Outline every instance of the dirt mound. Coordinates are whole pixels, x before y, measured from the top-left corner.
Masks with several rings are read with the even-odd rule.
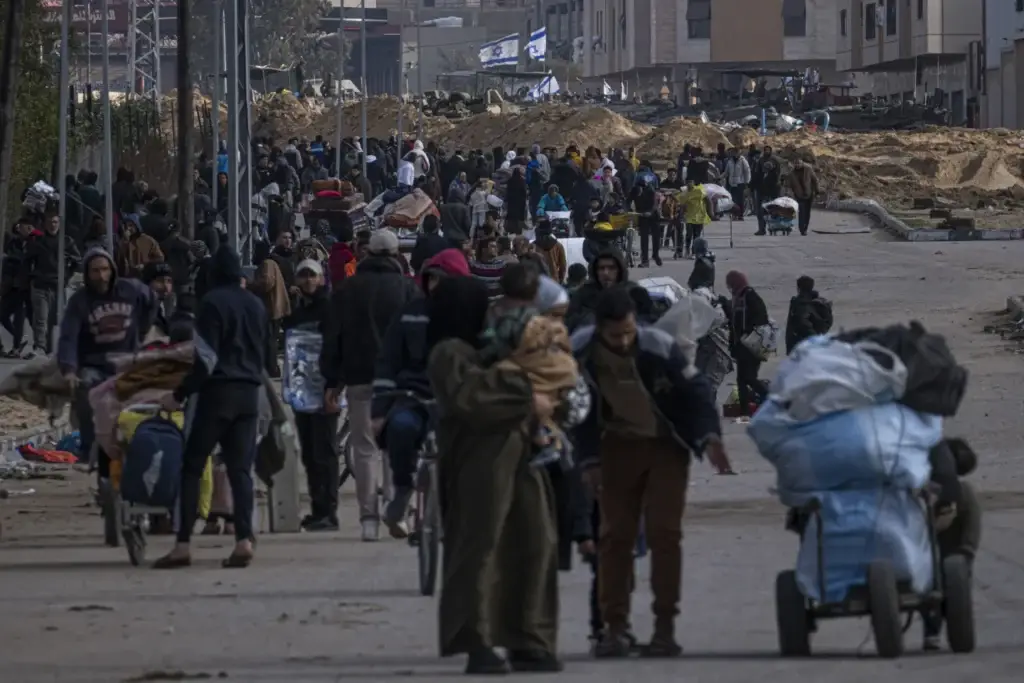
[[[374,97],[367,100],[367,137],[385,139],[397,133],[399,109],[401,110],[403,135],[408,136],[415,133],[419,116],[418,108],[408,103],[402,104],[395,97]],[[324,109],[314,123],[302,131],[303,135],[311,137],[318,134],[333,139],[337,130],[337,106]],[[345,137],[361,135],[362,121],[362,107],[360,102],[351,102],[344,105],[342,128]],[[424,123],[424,137],[429,140],[436,139],[451,128],[451,124],[447,119],[425,115],[423,119]]]
[[[682,150],[686,144],[699,146],[708,153],[716,152],[718,144],[729,145],[729,141],[719,128],[704,123],[698,119],[677,117],[654,129],[638,146],[638,154],[645,159],[674,159]]]
[[[731,145],[740,148],[746,148],[753,144],[760,143],[761,137],[757,131],[747,126],[743,126],[729,131],[726,135]]]
[[[812,163],[817,170],[823,189],[840,197],[868,197],[891,206],[909,205],[915,197],[941,197],[974,209],[979,203],[1024,208],[1024,137],[1020,132],[1003,130],[978,130],[932,127],[919,132],[891,133],[789,133],[772,138],[773,145],[781,157],[790,161],[801,158]]]
[[[286,139],[292,136],[294,131],[306,129],[318,120],[324,108],[315,98],[298,98],[290,93],[275,93],[263,96],[251,109],[253,135],[271,138],[275,140]]]
[[[27,403],[4,396],[0,396],[0,437],[10,436],[47,423],[49,419],[47,412]]]
[[[650,127],[629,120],[602,107],[578,108],[560,104],[540,106],[526,110],[520,114],[480,114],[454,122],[447,134],[442,134],[438,142],[448,149],[489,149],[498,145],[506,147],[527,147],[534,143],[563,149],[570,144],[576,144],[582,151],[591,146],[606,150],[612,147],[627,147],[635,144],[652,131]]]

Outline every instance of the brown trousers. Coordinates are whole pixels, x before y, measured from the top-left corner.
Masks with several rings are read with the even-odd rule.
[[[601,523],[599,547],[599,599],[601,615],[610,630],[624,630],[629,622],[634,560],[633,556],[642,514],[651,555],[651,581],[656,629],[671,629],[674,618],[679,614],[682,573],[682,519],[688,482],[690,456],[682,447],[668,439],[628,439],[606,434],[601,445]]]

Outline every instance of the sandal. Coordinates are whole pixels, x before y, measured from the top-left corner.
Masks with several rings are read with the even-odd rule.
[[[191,556],[176,557],[172,555],[168,554],[154,561],[151,569],[162,570],[183,568],[191,566]]]

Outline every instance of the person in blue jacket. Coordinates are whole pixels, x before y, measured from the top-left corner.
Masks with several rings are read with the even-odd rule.
[[[548,187],[547,192],[539,201],[536,214],[538,217],[543,216],[550,212],[565,212],[569,211],[567,203],[560,193],[557,185],[552,184]]]

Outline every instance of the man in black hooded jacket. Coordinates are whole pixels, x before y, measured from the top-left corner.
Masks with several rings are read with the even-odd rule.
[[[589,265],[589,279],[571,295],[570,302],[565,318],[566,327],[571,331],[583,325],[592,324],[597,300],[603,291],[618,284],[627,283],[633,285],[629,281],[629,273],[625,258],[619,250],[613,247],[608,247],[598,252]]]
[[[243,273],[239,257],[230,247],[219,249],[211,260],[210,289],[200,303],[195,325],[195,360],[190,371],[167,402],[167,409],[177,409],[186,398],[196,402],[193,422],[184,450],[180,498],[180,525],[175,546],[170,553],[155,562],[154,569],[171,569],[191,565],[190,539],[199,509],[199,486],[207,458],[217,444],[221,447],[220,457],[226,466],[232,491],[236,544],[223,566],[231,568],[247,566],[253,557],[254,533],[251,524],[254,501],[251,473],[256,451],[260,393],[263,382],[264,355],[267,344],[267,313],[262,301],[242,287]]]
[[[831,303],[821,297],[815,289],[815,281],[808,276],[801,276],[797,281],[797,295],[791,298],[786,329],[786,349],[787,355],[801,342],[810,337],[819,334],[825,334],[831,329],[833,321]]]

